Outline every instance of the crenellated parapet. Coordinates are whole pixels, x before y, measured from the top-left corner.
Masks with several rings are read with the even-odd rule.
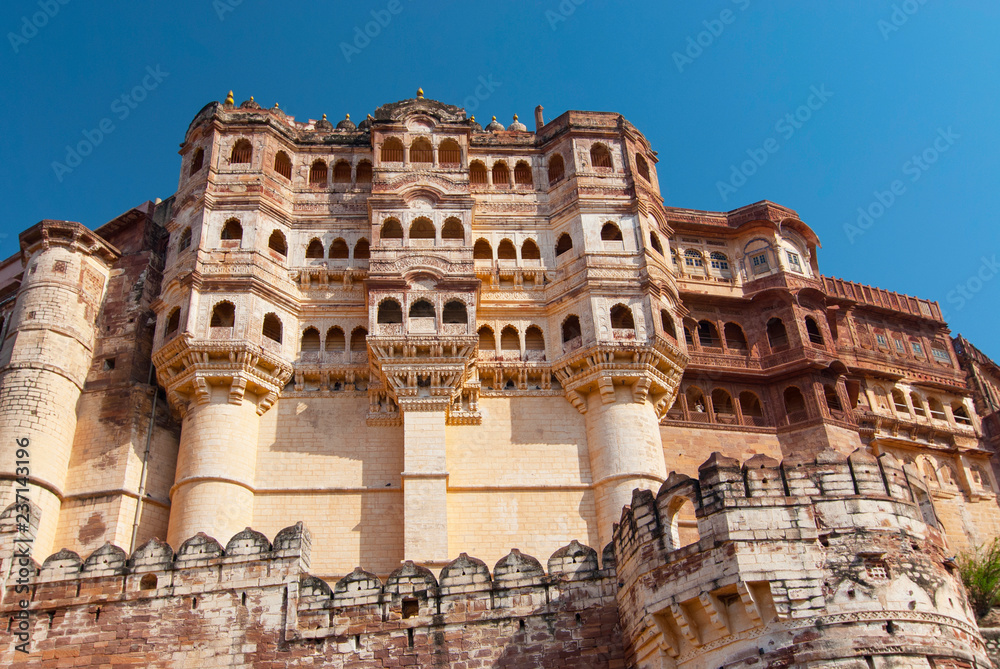
[[[716,453],[699,468],[698,479],[672,473],[657,493],[637,489],[614,531],[620,607],[631,667],[683,667],[726,666],[747,661],[821,667],[839,661],[895,662],[912,655],[988,665],[985,649],[922,477],[911,465],[902,465],[889,453],[874,457],[860,449],[846,457],[832,451],[821,452],[814,462],[789,466],[760,454],[743,463]]]

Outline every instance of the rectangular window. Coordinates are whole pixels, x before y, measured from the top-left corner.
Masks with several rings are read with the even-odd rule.
[[[911,342],[912,349],[915,356],[923,358],[924,356],[922,349],[922,345],[917,342]]]
[[[801,273],[802,271],[799,255],[786,250],[786,255],[791,269],[797,272]]]
[[[939,361],[947,363],[950,363],[950,358],[946,350],[941,349],[937,348],[932,348],[932,353],[934,358]]]
[[[759,274],[769,270],[769,266],[766,252],[752,256],[751,259],[754,274]]]
[[[711,267],[715,269],[724,270],[728,270],[729,268],[728,261],[722,259],[712,258],[711,263]]]
[[[685,258],[685,264],[690,267],[703,267],[703,261],[700,255],[696,256],[688,255]]]
[[[883,348],[888,348],[888,343],[885,335],[881,334],[876,334],[876,340],[879,346]]]
[[[903,341],[898,339],[894,339],[895,346],[898,353],[903,354],[905,353],[905,347]]]

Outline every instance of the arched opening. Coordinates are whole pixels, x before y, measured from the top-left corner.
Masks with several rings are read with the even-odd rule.
[[[231,302],[223,301],[216,304],[213,309],[210,321],[210,327],[219,327],[224,328],[233,327],[235,323],[235,307]]]
[[[562,331],[562,342],[565,344],[575,344],[579,345],[582,335],[581,324],[577,315],[571,315],[563,321],[561,329]]]
[[[961,402],[957,402],[952,405],[952,413],[957,424],[971,426],[972,422],[969,414],[965,406]]]
[[[510,239],[503,239],[498,246],[498,259],[505,260],[516,260],[516,250]]]
[[[569,251],[573,248],[573,242],[571,237],[568,233],[564,233],[559,236],[555,249],[555,254],[557,257]]]
[[[512,326],[508,325],[503,328],[501,334],[501,350],[506,351],[519,351],[520,347],[519,332]]]
[[[418,137],[412,141],[410,148],[410,162],[414,164],[433,164],[433,151],[431,143],[426,137]]]
[[[809,341],[813,344],[820,345],[824,345],[824,339],[817,323],[811,316],[805,316],[805,324]]]
[[[601,143],[595,143],[592,147],[590,152],[592,165],[595,169],[604,170],[608,170],[613,169],[611,154],[607,146]]]
[[[196,173],[202,168],[204,160],[204,148],[198,148],[194,153],[190,166],[189,175],[193,175]]]
[[[826,406],[832,412],[843,412],[843,407],[835,386],[827,384],[823,387]]]
[[[525,186],[533,186],[532,172],[530,167],[526,161],[520,161],[516,164],[514,174],[515,184]]]
[[[910,412],[905,396],[901,390],[895,387],[891,392],[891,396],[894,408],[897,414],[900,414],[910,418]]]
[[[664,334],[674,341],[677,339],[675,326],[672,318],[666,309],[661,309],[661,326]]]
[[[346,348],[346,340],[344,332],[339,326],[333,326],[327,330],[325,341],[325,350],[328,352],[343,352]]]
[[[911,391],[910,398],[911,402],[915,415],[919,417],[927,418],[927,416],[923,404],[919,395]]]
[[[706,320],[698,321],[698,334],[699,342],[702,348],[721,348],[721,344],[718,330],[715,324]]]
[[[178,252],[184,251],[190,247],[192,242],[192,231],[190,227],[185,228],[180,237],[178,244]]]
[[[325,186],[327,183],[327,175],[328,171],[327,164],[322,160],[317,159],[313,163],[310,169],[309,176],[309,184],[315,186]]]
[[[493,331],[489,326],[484,325],[478,329],[479,341],[479,349],[481,353],[484,352],[491,354],[495,353],[496,349],[496,343]]]
[[[309,327],[302,333],[300,349],[303,352],[318,352],[321,346],[320,333],[315,327]]]
[[[264,316],[261,333],[266,338],[278,343],[282,343],[283,326],[281,321],[275,313],[269,313]]]
[[[552,186],[564,178],[565,174],[564,158],[560,154],[556,154],[549,159],[548,168],[548,175],[549,185]]]
[[[724,325],[724,332],[726,347],[730,350],[738,353],[745,354],[749,352],[748,344],[744,333],[742,329],[738,324],[730,322]]]
[[[766,329],[769,346],[772,352],[782,350],[788,347],[787,331],[781,319],[775,318],[771,318],[766,325]]]
[[[394,218],[390,218],[383,223],[380,236],[382,240],[389,239],[403,239],[403,231],[400,222]]]
[[[458,142],[452,139],[445,139],[440,144],[438,150],[439,164],[444,167],[459,167],[461,164],[461,150]]]
[[[157,587],[157,576],[154,574],[146,574],[140,578],[140,590],[155,590]]]
[[[651,248],[657,253],[662,256],[663,252],[662,246],[657,235],[651,230],[649,234],[650,244]]]
[[[736,424],[736,414],[732,398],[726,390],[719,388],[712,390],[712,404],[715,415],[716,422],[726,424]]]
[[[693,249],[688,249],[684,251],[685,266],[694,270],[704,270],[704,259],[702,254],[700,251]]]
[[[783,396],[785,409],[789,423],[799,422],[807,417],[807,413],[805,399],[800,389],[795,386],[790,386],[784,390]]]
[[[464,226],[458,218],[452,217],[446,219],[441,232],[442,240],[464,242]]]
[[[292,163],[287,153],[279,150],[275,156],[273,167],[275,172],[286,179],[291,180],[292,168]]]
[[[509,187],[510,177],[510,171],[505,161],[498,161],[493,164],[492,171],[492,175],[493,185],[496,187]]]
[[[368,334],[367,328],[361,327],[357,327],[352,332],[350,342],[350,350],[352,353],[361,352],[367,352],[367,347],[366,342]]]
[[[467,306],[462,302],[457,300],[453,300],[445,303],[442,313],[442,321],[446,324],[459,324],[466,325],[468,322]]]
[[[357,260],[366,260],[370,259],[370,242],[366,239],[363,238],[358,240],[354,249],[354,258]]]
[[[312,239],[306,249],[306,259],[320,259],[324,257],[324,248],[322,242],[318,239]]]
[[[725,278],[730,278],[732,275],[728,258],[724,253],[718,252],[710,252],[710,266],[717,274]]]
[[[474,247],[474,260],[493,260],[492,248],[488,241],[481,238],[476,241]]]
[[[611,222],[607,222],[602,226],[601,233],[601,237],[602,241],[614,241],[623,242],[623,237],[620,228],[615,224]]]
[[[400,324],[403,320],[401,306],[399,302],[393,299],[386,299],[379,304],[377,315],[377,322],[380,324]]]
[[[345,240],[341,238],[337,238],[331,245],[329,252],[329,259],[349,259],[349,248]]]
[[[352,179],[352,172],[351,165],[345,160],[338,160],[334,168],[333,180],[335,184],[350,184]]]
[[[252,146],[249,140],[242,138],[237,140],[232,149],[230,162],[233,164],[247,164],[251,163],[252,157]]]
[[[279,230],[274,230],[270,236],[268,242],[268,248],[283,256],[287,254],[287,243],[284,234]]]
[[[943,405],[940,400],[934,397],[929,397],[928,402],[931,418],[941,421],[946,421],[947,417]]]
[[[705,400],[703,392],[696,386],[689,386],[685,393],[689,413],[695,421],[707,422],[707,404]]]
[[[169,337],[176,333],[179,328],[180,308],[176,307],[170,311],[166,324],[164,334],[165,338]]]
[[[381,149],[381,161],[385,163],[403,162],[404,158],[404,147],[402,142],[399,138],[391,137],[385,140]]]
[[[528,327],[525,333],[525,349],[531,351],[545,351],[545,346],[543,331],[537,326],[533,325]]]
[[[540,260],[540,251],[534,240],[528,239],[522,244],[521,255],[522,260]]]
[[[421,299],[411,305],[409,312],[409,319],[429,318],[431,319],[435,318],[435,309],[431,302]]]
[[[221,232],[220,239],[224,241],[242,241],[243,230],[239,220],[235,218],[230,218],[225,223]]]
[[[373,169],[370,161],[365,160],[358,163],[356,169],[355,184],[371,184],[373,176]]]
[[[681,324],[684,332],[685,341],[689,349],[694,349],[695,346],[694,341],[694,332],[697,328],[697,322],[686,320]]]
[[[668,524],[671,550],[679,549],[699,542],[700,538],[694,504],[691,500],[684,497],[679,497],[672,501],[668,515]]]
[[[622,304],[616,304],[611,308],[610,313],[612,328],[619,330],[635,330],[633,313],[630,308]]]
[[[477,185],[487,185],[488,181],[487,170],[483,162],[477,160],[472,162],[469,169],[470,177],[470,184]]]
[[[761,427],[766,426],[766,421],[763,412],[762,406],[759,399],[753,392],[747,391],[742,391],[739,396],[740,409],[744,419],[744,424]]]
[[[646,181],[651,183],[649,167],[648,163],[642,155],[636,155],[636,165],[638,174]]]
[[[435,237],[435,229],[433,223],[427,217],[419,217],[412,222],[409,232],[409,236],[411,240],[416,239],[428,239],[433,240]]]

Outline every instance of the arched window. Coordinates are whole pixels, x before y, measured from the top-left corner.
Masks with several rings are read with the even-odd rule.
[[[332,242],[329,252],[329,259],[349,259],[349,248],[345,240],[341,238],[337,238]]]
[[[185,228],[180,237],[178,244],[178,252],[184,251],[190,247],[192,242],[192,231],[190,227]]]
[[[277,315],[273,313],[269,313],[264,316],[261,333],[265,337],[281,344],[282,340],[283,327],[281,322]]]
[[[722,276],[727,278],[731,276],[731,271],[728,257],[723,253],[715,251],[710,253],[710,267]]]
[[[522,244],[521,255],[522,260],[540,260],[540,251],[534,240],[528,239]]]
[[[892,400],[896,413],[910,417],[910,412],[905,396],[900,389],[894,388],[891,392]]]
[[[638,174],[646,181],[651,183],[650,173],[648,163],[642,155],[636,155],[636,165]]]
[[[785,389],[783,394],[785,410],[790,422],[796,422],[805,418],[806,408],[805,399],[799,388],[795,386],[790,386]]]
[[[464,227],[459,219],[451,216],[450,218],[446,219],[442,228],[442,240],[456,240],[460,242],[464,242]]]
[[[525,333],[525,350],[541,351],[545,351],[545,345],[543,331],[537,326],[533,325],[528,327]]]
[[[607,146],[601,143],[595,143],[592,147],[590,153],[592,166],[596,169],[605,169],[609,170],[613,168],[612,160],[610,152]]]
[[[495,353],[496,349],[496,343],[494,333],[490,327],[484,325],[478,329],[479,339],[479,347],[480,351],[485,351],[491,353]]]
[[[835,386],[827,384],[828,385],[824,385],[824,395],[827,408],[832,412],[834,411],[839,412],[843,411],[841,402]]]
[[[373,169],[370,161],[364,160],[359,162],[356,168],[355,183],[358,184],[371,184],[372,182]]]
[[[695,414],[705,414],[707,405],[702,392],[697,386],[689,386],[685,393],[689,412]]]
[[[300,350],[303,352],[316,352],[320,350],[320,333],[315,327],[308,327],[302,334]]]
[[[462,302],[457,300],[453,300],[445,303],[442,314],[442,321],[446,324],[468,324],[468,319],[467,306]]]
[[[433,163],[433,150],[430,141],[424,137],[418,137],[411,142],[410,151],[410,162],[418,164],[428,164]]]
[[[740,411],[743,415],[745,424],[755,426],[762,427],[766,425],[766,421],[763,413],[762,406],[758,398],[753,392],[747,391],[742,391],[739,396]]]
[[[936,397],[929,397],[928,401],[931,417],[936,420],[945,421],[947,420],[943,405]]]
[[[370,259],[370,244],[367,239],[361,238],[356,244],[354,250],[354,258],[358,260],[365,260]]]
[[[573,248],[573,244],[571,236],[566,233],[560,235],[557,241],[555,252],[556,256],[559,256],[567,252]]]
[[[386,299],[379,304],[377,315],[377,322],[381,324],[395,324],[402,323],[402,311],[400,303],[393,299]]]
[[[239,220],[235,218],[230,218],[225,223],[221,232],[220,238],[224,241],[241,241],[243,232],[242,226]]]
[[[317,186],[325,186],[327,183],[327,164],[322,160],[317,159],[313,163],[310,169],[309,178],[310,185]]]
[[[367,352],[367,347],[366,342],[368,334],[367,328],[361,327],[356,327],[352,332],[350,342],[350,350],[352,353],[357,352]]]
[[[510,177],[510,171],[505,161],[498,161],[493,164],[492,171],[492,175],[493,185],[496,187],[509,187]]]
[[[824,339],[817,323],[811,316],[805,316],[805,324],[809,340],[812,344],[823,345],[824,343]]]
[[[434,307],[429,301],[421,299],[412,304],[409,311],[409,319],[422,318],[435,318],[436,315]]]
[[[564,160],[561,154],[555,154],[550,159],[548,165],[548,175],[549,185],[552,186],[564,178],[565,174]]]
[[[480,238],[475,242],[474,249],[474,259],[479,260],[492,260],[493,258],[491,246],[487,240]]]
[[[713,409],[718,423],[735,423],[735,410],[732,398],[728,392],[721,388],[717,388],[711,393]]]
[[[610,311],[611,323],[613,329],[618,329],[635,330],[633,314],[630,308],[622,304],[615,304]]]
[[[675,341],[677,339],[675,326],[673,320],[667,310],[661,308],[661,324],[664,334]]]
[[[433,240],[435,237],[435,229],[433,223],[427,217],[419,217],[412,222],[409,232],[410,239],[429,239]]]
[[[327,330],[325,341],[325,350],[329,352],[341,352],[345,350],[346,344],[344,331],[339,326],[333,326]]]
[[[470,166],[470,183],[474,185],[487,185],[488,183],[487,170],[483,162],[477,160],[472,162]]]
[[[438,149],[439,163],[441,166],[454,167],[459,167],[461,164],[461,150],[458,142],[452,139],[445,139],[440,144]]]
[[[230,160],[231,164],[249,164],[252,159],[252,146],[249,140],[242,138],[237,140],[233,147]]]
[[[687,249],[684,253],[686,267],[695,268],[704,268],[703,256],[700,251],[693,249]]]
[[[700,542],[700,537],[694,503],[683,495],[672,500],[669,509],[667,527],[669,534],[669,550],[676,550]]]
[[[204,149],[199,147],[194,153],[191,163],[189,174],[193,175],[199,171],[202,168],[204,159]]]
[[[786,328],[781,320],[777,318],[772,318],[767,323],[766,327],[768,342],[772,352],[784,349],[788,347],[788,341]]]
[[[393,218],[385,220],[381,229],[381,239],[403,239],[403,231],[400,222]]]
[[[562,322],[562,340],[564,344],[569,343],[576,339],[580,339],[582,336],[581,326],[579,318],[575,315],[571,315]]]
[[[724,335],[726,343],[726,347],[731,351],[735,351],[744,354],[748,352],[748,344],[744,333],[741,327],[735,323],[726,323],[724,326]]]
[[[698,321],[698,332],[699,342],[702,348],[721,347],[718,330],[715,324],[706,320]]]
[[[279,150],[275,156],[273,167],[275,172],[286,179],[290,180],[292,172],[292,163],[287,153]]]
[[[518,161],[515,167],[514,175],[515,179],[515,184],[520,185],[529,186],[533,186],[532,172],[528,163],[524,161]]]
[[[607,222],[602,226],[601,233],[601,239],[604,241],[623,241],[623,237],[620,228],[615,224],[611,222]]]
[[[510,239],[503,239],[498,246],[498,259],[507,260],[516,260],[516,250]]]
[[[657,235],[651,230],[649,235],[651,248],[657,253],[662,256],[663,252],[662,246]]]
[[[337,184],[351,184],[352,172],[351,165],[345,160],[338,160],[334,168],[333,181]]]
[[[520,344],[519,335],[517,329],[509,325],[503,328],[501,334],[501,350],[508,351],[520,351]]]
[[[312,239],[309,244],[306,250],[306,259],[320,259],[324,257],[324,248],[322,242],[318,239]]]
[[[213,308],[212,315],[210,321],[210,327],[233,327],[235,322],[235,307],[231,302],[223,301],[216,304]]]
[[[973,425],[969,414],[965,406],[960,402],[952,403],[952,413],[955,419],[956,423],[963,425]]]
[[[170,337],[179,330],[180,309],[176,306],[169,314],[165,328],[164,334],[164,338]]]
[[[269,248],[279,254],[283,255],[287,255],[287,243],[284,234],[279,230],[274,230],[269,238],[268,245]]]
[[[919,417],[927,418],[927,416],[922,402],[920,396],[915,393],[916,392],[911,392],[910,395],[911,404],[912,404],[915,415]]]
[[[385,140],[382,146],[381,153],[381,162],[403,162],[404,158],[404,147],[402,142],[399,138],[391,137]]]

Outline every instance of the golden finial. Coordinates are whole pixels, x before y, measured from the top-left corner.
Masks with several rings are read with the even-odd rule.
[[[231,89],[228,94],[224,104],[229,105],[234,105],[234,101],[233,92]]]
[[[417,94],[417,98],[422,100],[424,96],[424,92],[422,88],[418,88]]]
[[[280,109],[280,107],[278,103],[276,102],[274,106],[275,109]]]
[[[470,117],[470,120],[473,122],[475,122],[475,117],[474,115]]]
[[[322,120],[326,121],[327,120],[327,116],[324,112],[324,114],[322,114]]]
[[[254,102],[254,96],[251,95],[250,97],[250,101],[253,102]]]
[[[347,119],[345,120],[350,120],[350,115],[348,112],[345,117]]]
[[[513,121],[517,122],[518,120],[518,115],[515,113],[513,116]]]
[[[492,117],[492,122],[496,122],[496,120],[497,120],[495,115],[493,116]]]

